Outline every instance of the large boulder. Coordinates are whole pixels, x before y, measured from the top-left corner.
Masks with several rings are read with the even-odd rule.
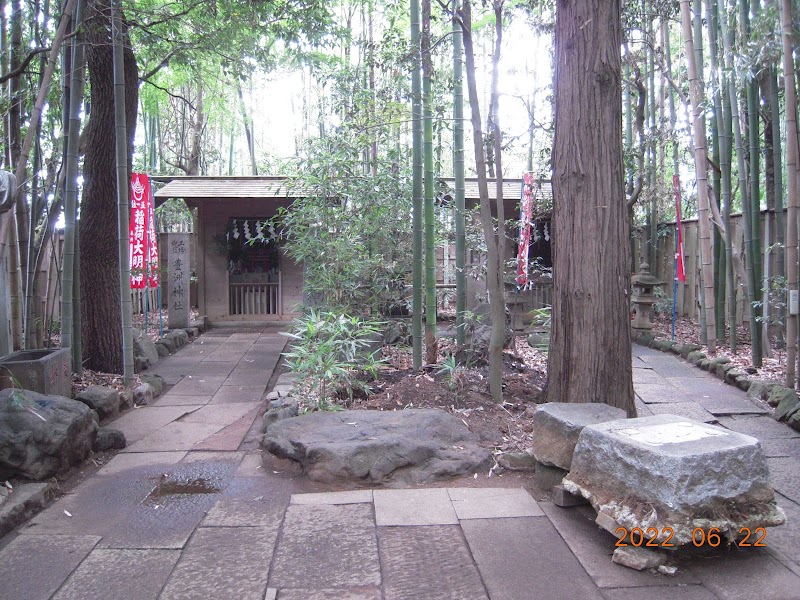
[[[367,483],[384,483],[391,482],[418,483],[472,474],[491,467],[491,455],[488,449],[479,446],[477,437],[457,418],[439,409],[410,409],[390,412],[368,411],[319,412],[272,422],[262,440],[262,446],[275,455],[300,462],[306,475],[313,480],[326,482],[343,481],[357,481]]]
[[[62,396],[49,396],[26,390],[6,389],[0,392],[0,480],[18,476],[34,480],[44,480],[64,472],[83,461],[91,451],[98,431],[97,414],[83,403]]]
[[[119,415],[120,405],[120,401],[119,392],[115,389],[97,385],[92,385],[83,390],[76,395],[76,400],[85,404],[97,413],[101,422],[114,418]]]

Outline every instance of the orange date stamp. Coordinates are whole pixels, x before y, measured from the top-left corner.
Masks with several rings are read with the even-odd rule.
[[[692,531],[691,543],[696,547],[717,547],[725,543],[742,548],[747,547],[766,547],[766,528],[758,527],[752,530],[747,527],[741,527],[734,541],[728,541],[727,535],[723,535],[718,528],[713,527],[708,529],[696,528]],[[629,529],[625,527],[616,527],[615,534],[617,538],[616,547],[624,547],[629,546],[659,548],[672,547],[676,545],[670,542],[674,536],[674,530],[670,527],[658,528],[654,527],[642,528],[636,527]]]

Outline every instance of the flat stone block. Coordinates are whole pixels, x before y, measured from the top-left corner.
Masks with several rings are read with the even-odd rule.
[[[222,376],[209,376],[200,374],[198,375],[187,375],[170,390],[173,394],[184,395],[188,395],[213,396],[227,379]]]
[[[800,438],[800,433],[795,431],[783,424],[776,423],[774,420],[766,416],[759,416],[753,415],[733,418],[729,417],[723,417],[719,419],[720,424],[729,429],[747,435],[759,438],[759,440]]]
[[[459,520],[474,519],[524,517],[535,517],[544,515],[536,501],[523,488],[448,488],[447,491]]]
[[[221,499],[215,504],[201,523],[202,527],[266,527],[273,528],[276,532],[282,521],[284,506],[264,501],[259,501],[231,499]]]
[[[585,426],[626,418],[626,413],[622,410],[605,404],[589,403],[549,403],[540,406],[533,416],[533,453],[537,461],[547,465],[569,470],[574,449],[581,431]]]
[[[379,586],[381,582],[378,548],[375,525],[372,516],[372,509],[367,503],[335,506],[314,506],[290,505],[285,514],[282,537],[275,553],[268,586],[280,589],[284,588],[309,589],[353,588],[360,586]]]
[[[97,472],[97,476],[103,476],[118,475],[134,469],[149,468],[155,469],[161,466],[170,466],[176,464],[182,460],[186,454],[185,450],[176,452],[129,453],[121,453],[116,455]]]
[[[335,505],[346,504],[369,503],[373,501],[373,490],[350,490],[346,491],[302,494],[292,494],[289,504],[308,505]]]
[[[492,600],[517,600],[531,598],[556,598],[590,600],[600,600],[602,596],[599,590],[554,528],[547,519],[530,518],[474,520],[462,522],[462,529]]]
[[[55,494],[57,487],[54,483],[16,483],[12,492],[0,506],[0,538],[15,527],[43,509],[51,496]]]
[[[470,552],[457,526],[379,528],[380,554],[385,573],[385,600],[405,600],[413,598],[427,598],[441,600],[488,600],[488,596]]]
[[[198,410],[181,418],[181,423],[193,423],[224,426],[230,425],[260,406],[258,402],[237,402],[239,403],[219,404],[210,404],[202,407]]]
[[[124,452],[162,452],[187,451],[192,449],[197,444],[220,430],[222,426],[197,423],[172,422],[168,424],[151,434],[126,448]]]
[[[269,595],[270,589],[266,595],[264,600],[300,600],[382,600],[382,595],[379,587],[373,587],[365,589],[361,588],[353,589],[325,589],[321,590],[299,589],[290,589],[284,588],[280,590],[280,596],[278,596],[278,590],[274,590],[274,595]]]
[[[179,395],[169,392],[153,402],[152,406],[155,407],[178,406],[195,406],[209,404],[214,396]]]
[[[535,471],[535,479],[538,485],[546,489],[549,489],[561,484],[564,477],[568,472],[567,470],[557,467],[545,465],[541,463],[537,463]]]
[[[643,572],[632,570],[611,561],[617,539],[613,534],[598,528],[595,522],[595,511],[589,506],[577,507],[565,510],[548,503],[541,503],[542,509],[575,556],[597,585],[605,591],[609,588],[623,588],[627,590],[647,586],[666,586],[699,584],[699,580],[684,569],[680,569],[675,576],[669,577],[647,571]],[[671,600],[674,596],[665,596]]]
[[[678,403],[687,401],[690,397],[686,392],[670,384],[663,385],[657,384],[635,384],[634,389],[636,394],[645,404],[662,403]]]
[[[134,443],[156,431],[165,425],[199,408],[199,406],[160,406],[156,407],[146,407],[133,410],[113,421],[111,426],[123,432],[129,445]]]
[[[622,422],[611,422],[585,427],[575,450],[571,471],[564,479],[564,489],[588,498],[599,514],[598,523],[605,528],[626,527],[671,527],[674,531],[673,544],[690,543],[692,529],[696,527],[717,527],[722,531],[738,532],[739,528],[778,525],[785,521],[785,517],[775,504],[766,461],[757,439],[717,427],[671,415],[656,415]]]
[[[0,553],[0,573],[2,573],[2,593],[4,597],[16,600],[40,600],[48,598],[56,591],[72,572],[91,551],[100,539],[96,536],[86,535],[50,535],[46,536],[34,535],[22,535],[11,541]]]
[[[458,518],[446,489],[442,488],[431,488],[429,489],[383,490],[374,490],[373,495],[375,507],[375,518],[378,526],[445,525],[458,524]]]
[[[257,402],[261,401],[267,385],[246,386],[232,385],[222,385],[213,397],[211,401],[212,404],[222,404],[248,402]]]
[[[159,598],[165,600],[195,598],[235,598],[239,600],[263,600],[267,586],[268,572],[278,528],[266,527],[201,527],[193,535]]]
[[[88,598],[97,598],[127,600],[148,600],[157,597],[180,556],[180,550],[130,550],[96,549],[86,558],[53,598],[53,600],[84,600]]]
[[[717,418],[698,404],[694,402],[683,402],[679,403],[650,404],[648,407],[652,414],[667,414],[674,415],[701,422],[709,423],[716,422]]]

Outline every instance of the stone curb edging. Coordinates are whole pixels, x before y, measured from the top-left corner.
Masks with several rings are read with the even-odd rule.
[[[19,525],[40,512],[58,495],[59,485],[54,481],[47,482],[21,483],[16,484],[13,491],[5,502],[0,505],[0,539]]]
[[[632,337],[633,342],[653,349],[678,355],[689,363],[714,375],[729,385],[733,385],[746,392],[750,398],[758,398],[766,402],[775,409],[771,416],[775,419],[788,425],[795,430],[800,431],[800,400],[795,390],[784,386],[774,380],[755,379],[733,365],[728,357],[709,358],[702,350],[702,346],[692,343],[681,343],[656,337],[651,333],[643,332],[639,333],[633,332]]]

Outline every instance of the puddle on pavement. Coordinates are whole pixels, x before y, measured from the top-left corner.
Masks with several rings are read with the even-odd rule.
[[[173,496],[182,495],[213,494],[221,491],[221,487],[210,480],[202,477],[183,479],[171,479],[163,477],[147,497],[148,500],[157,501]]]

